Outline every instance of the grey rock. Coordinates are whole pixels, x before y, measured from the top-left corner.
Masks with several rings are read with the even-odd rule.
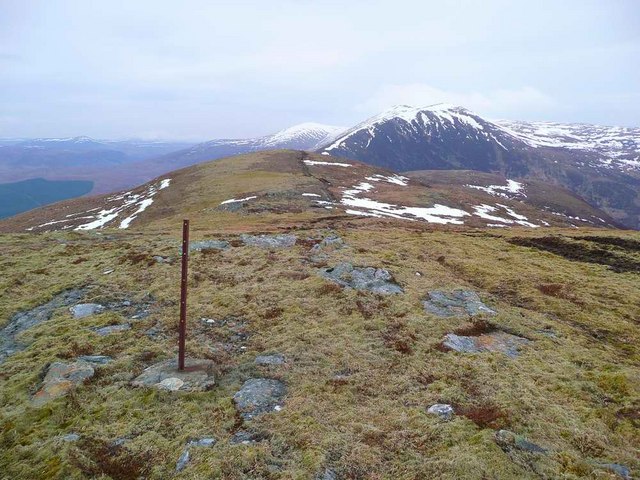
[[[209,437],[204,437],[206,438],[197,439],[189,441],[187,445],[189,446],[200,447],[209,447],[214,446],[217,442],[215,438]]]
[[[341,248],[344,246],[344,242],[340,236],[336,235],[329,235],[324,238],[317,244],[312,247],[312,252],[318,253],[324,250],[333,250]]]
[[[496,331],[476,336],[462,336],[454,334],[447,334],[442,342],[444,346],[454,351],[466,353],[499,352],[508,356],[514,358],[520,354],[519,349],[523,346],[529,345],[531,341],[527,339],[501,331]]]
[[[147,368],[137,377],[131,382],[132,386],[141,387],[150,387],[163,390],[176,391],[205,391],[211,389],[215,384],[214,368],[215,364],[212,360],[201,359],[185,358],[185,371],[178,370],[178,364],[177,359],[172,359],[166,360]]]
[[[270,249],[275,248],[289,248],[295,245],[297,240],[297,236],[292,234],[259,235],[254,235],[242,234],[241,239],[246,246],[251,246]]]
[[[230,438],[230,443],[236,445],[248,445],[257,443],[261,441],[262,437],[254,432],[246,430],[239,430]]]
[[[319,473],[315,476],[314,480],[338,480],[338,476],[334,470],[326,468],[323,472]]]
[[[69,433],[60,437],[62,441],[67,442],[75,442],[79,440],[81,436],[75,433]]]
[[[176,467],[176,472],[180,472],[186,467],[190,460],[190,453],[189,448],[194,447],[213,447],[216,443],[216,439],[209,437],[204,438],[192,440],[187,443],[186,447],[183,451],[177,462]]]
[[[345,262],[331,268],[320,269],[320,275],[344,287],[352,288],[358,290],[367,290],[375,293],[386,294],[394,294],[403,293],[402,288],[393,281],[393,277],[387,270],[370,267],[355,267],[350,263]]]
[[[112,325],[107,326],[98,328],[93,328],[94,332],[100,336],[106,336],[115,333],[125,331],[131,329],[131,325],[127,323],[126,324]]]
[[[112,361],[112,357],[108,356],[100,355],[84,355],[78,357],[77,360],[81,360],[95,365],[104,365]]]
[[[454,414],[454,410],[452,406],[448,404],[434,404],[427,409],[427,413],[439,416],[442,420],[450,420]]]
[[[284,355],[280,354],[274,354],[270,355],[260,355],[255,358],[255,363],[259,365],[281,365],[285,363],[285,359]]]
[[[86,289],[70,289],[62,292],[56,295],[49,301],[32,309],[14,314],[0,331],[0,364],[9,356],[27,347],[15,339],[18,335],[34,326],[44,322],[50,320],[54,312],[61,307],[67,307],[80,301],[86,293]]]
[[[280,410],[282,408],[281,403],[286,393],[286,386],[281,382],[277,380],[259,378],[261,379],[250,379],[245,382],[240,390],[234,395],[233,399],[242,417],[246,419],[250,419],[261,414]]]
[[[87,317],[96,314],[102,313],[106,309],[103,305],[95,303],[82,303],[71,307],[69,309],[72,314],[74,318],[79,319]]]
[[[170,377],[164,379],[156,384],[155,383],[156,388],[164,390],[174,391],[178,390],[184,386],[184,381],[179,378],[175,377]]]
[[[496,443],[505,451],[509,451],[518,450],[534,454],[546,454],[548,450],[536,444],[529,441],[525,438],[510,431],[506,430],[500,430],[495,433]]]
[[[623,465],[614,463],[596,463],[597,467],[602,469],[607,470],[626,480],[632,480],[631,472],[629,468]]]
[[[170,264],[174,261],[172,257],[156,255],[151,258],[157,263],[162,264]]]
[[[423,301],[423,305],[426,312],[442,317],[446,317],[463,316],[468,315],[473,316],[483,314],[494,315],[497,313],[485,305],[480,299],[477,293],[469,290],[464,290],[460,289],[451,292],[437,291],[428,292],[429,299]]]
[[[131,439],[130,437],[119,437],[112,441],[110,444],[113,447],[119,447],[132,440]]]
[[[190,459],[190,454],[188,449],[185,449],[182,453],[177,462],[176,467],[176,472],[181,472],[187,465]]]
[[[189,251],[200,251],[209,249],[222,250],[228,249],[230,246],[229,242],[222,240],[204,240],[202,241],[191,242],[189,246]]]

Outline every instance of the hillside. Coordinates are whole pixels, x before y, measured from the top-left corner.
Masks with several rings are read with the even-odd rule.
[[[546,187],[548,192],[560,192],[548,196],[563,200],[563,204],[535,205],[530,202],[525,185],[512,181],[516,188],[511,193],[508,188],[500,195],[481,185],[459,188],[448,184],[428,185],[363,163],[298,151],[275,151],[233,157],[172,172],[130,191],[63,202],[20,215],[0,223],[0,232],[68,230],[90,230],[108,227],[133,228],[163,225],[176,222],[186,215],[197,221],[221,223],[243,221],[249,226],[261,225],[268,214],[275,214],[277,219],[314,222],[326,217],[381,218],[440,225],[483,227],[528,226],[534,228],[545,226],[614,226],[614,221],[604,213],[552,186]],[[502,185],[512,185],[503,178]]]
[[[554,214],[541,207],[572,208],[579,216],[602,215],[566,191],[475,172],[413,172],[405,177],[353,161],[295,151],[275,151],[240,156],[174,171],[127,193],[62,202],[1,222],[0,245],[0,477],[15,479],[150,478],[291,479],[600,479],[631,478],[640,471],[639,305],[640,233],[606,228]],[[172,377],[154,377],[158,363],[176,358],[180,273],[180,232],[183,217],[192,220],[187,343],[190,370]],[[503,210],[483,213],[504,220],[486,219],[471,207],[483,204]],[[547,222],[554,226],[529,227],[517,222]]]
[[[567,188],[585,199],[592,205],[603,210],[629,228],[640,229],[640,128],[603,127],[578,124],[490,121],[462,107],[442,104],[421,108],[398,106],[370,118],[326,142],[317,152],[354,159],[400,172],[416,170],[473,170],[497,174],[517,180],[538,180]]]

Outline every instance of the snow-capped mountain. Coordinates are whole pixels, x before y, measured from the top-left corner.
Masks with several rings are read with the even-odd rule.
[[[490,121],[462,107],[444,104],[421,108],[397,106],[368,119],[327,142],[317,150],[323,154],[349,158],[398,171],[429,170],[471,170],[499,173],[510,178],[537,179],[568,188],[631,228],[640,228],[640,129],[563,124]]]
[[[166,168],[172,169],[196,164],[203,161],[221,158],[228,156],[264,150],[286,149],[305,150],[312,150],[325,143],[327,139],[338,134],[345,128],[314,123],[302,123],[262,137],[243,139],[218,139],[197,144],[189,148],[169,154],[149,162],[149,165],[157,167],[161,165]]]
[[[535,149],[547,147],[568,149],[578,152],[588,152],[598,155],[595,166],[623,170],[640,170],[640,128],[588,125],[590,124],[570,124],[551,122],[531,122],[500,120],[495,123]]]

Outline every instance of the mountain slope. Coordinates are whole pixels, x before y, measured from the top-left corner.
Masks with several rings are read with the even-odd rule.
[[[640,130],[601,127],[569,126],[551,128],[519,122],[491,122],[463,108],[449,105],[436,105],[425,108],[417,108],[405,106],[395,107],[365,121],[326,143],[318,151],[323,153],[355,159],[398,171],[442,169],[446,170],[457,169],[499,173],[506,177],[518,179],[537,179],[568,188],[631,228],[640,228],[640,168],[636,160],[640,156],[637,140]]]
[[[123,229],[157,226],[177,222],[186,215],[196,221],[261,224],[264,215],[277,213],[285,221],[314,221],[329,216],[345,220],[359,217],[441,225],[476,227],[491,227],[606,226],[613,226],[615,222],[604,213],[573,197],[566,204],[545,206],[528,201],[529,185],[505,179],[495,179],[495,189],[507,192],[498,196],[483,184],[470,186],[441,183],[437,185],[414,180],[355,161],[346,161],[328,156],[296,151],[280,150],[243,155],[206,163],[171,172],[133,190],[97,197],[78,199],[31,211],[0,223],[0,231],[92,230],[111,227]],[[546,191],[554,193],[554,198],[568,198],[565,193],[549,185]]]

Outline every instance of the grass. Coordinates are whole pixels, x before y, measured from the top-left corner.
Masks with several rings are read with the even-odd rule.
[[[614,478],[592,462],[615,462],[639,470],[640,349],[638,273],[613,271],[605,265],[580,261],[511,241],[542,235],[530,230],[501,231],[420,229],[403,223],[366,222],[332,222],[348,246],[328,252],[328,266],[343,261],[388,269],[405,290],[405,295],[381,296],[338,288],[316,274],[308,240],[290,249],[270,251],[238,246],[223,252],[194,253],[190,265],[189,330],[187,348],[190,355],[217,360],[218,386],[208,393],[173,394],[133,388],[127,383],[146,366],[175,354],[180,265],[149,262],[152,255],[178,256],[179,233],[162,224],[157,231],[93,234],[0,235],[0,323],[19,310],[39,305],[66,287],[90,285],[89,300],[154,297],[152,313],[147,319],[134,321],[132,331],[98,338],[88,328],[126,321],[118,314],[109,312],[75,321],[63,308],[49,321],[22,334],[31,347],[9,358],[0,368],[0,478],[174,478],[175,464],[189,438],[212,436],[219,440],[214,448],[191,449],[192,461],[176,478],[271,479],[308,479],[330,467],[345,479],[441,479]],[[446,333],[474,329],[467,318],[438,318],[424,313],[420,302],[430,289],[474,288],[497,314],[490,323],[533,340],[514,361],[500,354],[467,355],[440,351],[437,346]],[[251,446],[232,445],[229,438],[241,427],[231,399],[244,380],[255,375],[281,379],[289,386],[284,410],[250,422],[267,440]],[[28,402],[47,363],[88,353],[111,355],[116,359],[73,393],[37,409]],[[191,240],[210,238],[237,239],[236,233],[250,228],[269,229],[268,216],[248,223],[233,214],[220,214],[212,223],[196,222]],[[576,230],[544,232],[563,236],[565,241],[635,259],[638,253],[628,249],[640,236],[630,232],[580,231],[581,235],[623,239],[632,242],[572,240]],[[537,457],[503,452],[492,439],[496,428],[507,428],[550,450],[549,455]],[[199,318],[236,317],[249,337],[240,342],[229,326],[205,326]],[[282,352],[288,360],[284,367],[257,367],[252,360],[262,352]],[[425,413],[432,403],[451,403],[458,413],[450,423]],[[324,225],[311,228],[298,221],[295,233],[302,239],[326,236]],[[83,439],[76,443],[63,443],[58,436],[77,431]],[[154,325],[163,333],[154,340],[143,333]],[[130,440],[116,448],[110,442],[123,436]],[[224,344],[235,342],[237,348],[225,351]],[[280,228],[290,219],[279,215]]]

